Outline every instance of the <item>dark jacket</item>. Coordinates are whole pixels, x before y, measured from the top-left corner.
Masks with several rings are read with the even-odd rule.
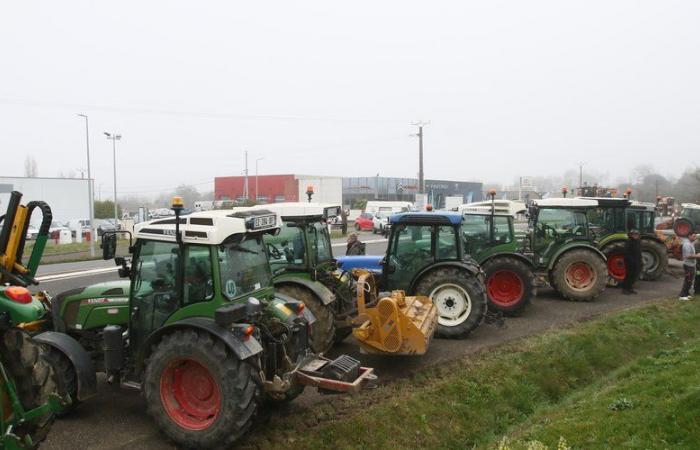
[[[346,256],[357,255],[364,255],[365,253],[365,244],[360,242],[361,241],[355,241],[355,242],[347,244]]]
[[[625,244],[624,253],[624,259],[626,264],[632,266],[641,266],[642,255],[641,250],[641,240],[639,239],[628,238]]]

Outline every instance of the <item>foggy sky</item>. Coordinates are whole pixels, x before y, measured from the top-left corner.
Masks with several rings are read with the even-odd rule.
[[[25,155],[35,156],[41,177],[86,167],[83,113],[89,114],[94,176],[105,197],[112,189],[112,146],[101,133],[106,130],[124,135],[117,148],[119,193],[155,194],[184,182],[211,190],[213,177],[242,173],[244,149],[249,151],[251,176],[260,156],[260,172],[364,176],[417,176],[417,146],[411,121],[431,120],[425,130],[426,172],[427,178],[511,182],[515,176],[560,175],[584,160],[588,169],[618,177],[640,163],[656,165],[663,174],[677,175],[698,163],[700,108],[700,3],[693,1],[586,1],[323,2],[246,2],[122,1],[4,2],[0,8],[0,149],[3,159],[0,175],[22,175]]]

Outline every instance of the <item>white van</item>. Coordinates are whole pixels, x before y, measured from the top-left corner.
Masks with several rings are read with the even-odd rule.
[[[381,233],[384,231],[384,227],[391,215],[402,212],[408,212],[414,210],[413,203],[405,201],[368,201],[365,208],[365,213],[370,213],[373,217],[373,233]]]

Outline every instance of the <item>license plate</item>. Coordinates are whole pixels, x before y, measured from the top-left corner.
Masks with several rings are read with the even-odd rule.
[[[254,227],[255,229],[264,228],[275,226],[276,222],[276,216],[270,215],[272,216],[265,216],[255,217],[254,220]]]

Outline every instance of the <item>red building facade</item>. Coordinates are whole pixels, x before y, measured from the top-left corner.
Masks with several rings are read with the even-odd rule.
[[[256,199],[261,203],[295,202],[299,201],[299,180],[292,174],[284,174],[282,175],[261,175],[257,177],[257,185],[260,192],[256,192],[256,176],[248,176],[248,199]],[[226,177],[215,177],[215,200],[242,200],[244,197],[245,176],[230,176]]]

